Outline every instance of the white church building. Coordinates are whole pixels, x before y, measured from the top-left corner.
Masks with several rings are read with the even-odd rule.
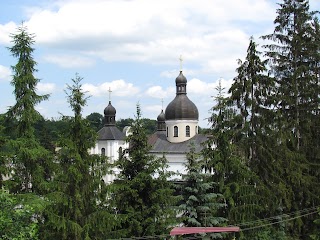
[[[150,154],[153,154],[158,157],[165,156],[168,162],[169,168],[168,170],[180,173],[185,173],[186,154],[189,152],[191,142],[193,142],[197,153],[202,149],[202,143],[207,140],[207,136],[198,133],[199,112],[196,106],[187,96],[187,80],[181,70],[179,76],[175,79],[176,87],[176,97],[168,104],[164,113],[163,109],[157,118],[157,131],[148,137],[148,141],[151,146]],[[112,163],[117,160],[124,149],[128,149],[129,145],[125,140],[129,133],[127,127],[121,132],[115,125],[116,110],[112,105],[110,100],[108,105],[104,110],[105,124],[103,128],[98,131],[98,138],[95,147],[90,150],[91,154],[101,154],[107,156],[110,162]],[[115,179],[115,175],[109,175],[104,178],[105,182],[110,182]],[[177,174],[177,179],[179,178]]]

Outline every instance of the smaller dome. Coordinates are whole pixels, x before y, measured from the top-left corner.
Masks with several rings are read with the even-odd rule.
[[[187,83],[187,79],[186,78],[183,74],[181,70],[180,73],[178,76],[175,81],[176,81],[176,85],[182,84],[186,84]]]
[[[165,115],[162,109],[161,112],[158,116],[157,119],[158,122],[164,122],[165,120]]]
[[[111,105],[111,101],[110,100],[108,105],[104,110],[104,114],[107,115],[115,115],[116,113],[116,109]]]

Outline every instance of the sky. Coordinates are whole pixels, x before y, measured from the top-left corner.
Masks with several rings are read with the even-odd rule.
[[[40,81],[37,87],[37,94],[51,94],[49,99],[37,105],[36,109],[47,119],[57,119],[63,115],[71,116],[72,112],[67,101],[66,88],[78,74],[82,79],[82,88],[89,98],[83,113],[84,117],[94,112],[102,114],[110,99],[117,111],[116,119],[135,118],[137,104],[141,106],[142,117],[156,119],[160,112],[175,98],[175,80],[181,68],[188,81],[187,92],[189,99],[195,103],[199,111],[199,126],[205,128],[210,127],[207,120],[210,115],[210,109],[215,104],[214,98],[217,94],[216,88],[220,80],[226,94],[236,74],[239,59],[244,60],[251,35],[260,47],[266,43],[259,37],[273,32],[278,0],[270,0],[160,0],[0,0],[0,113],[5,113],[9,107],[15,104],[15,97],[13,93],[11,66],[15,65],[17,61],[7,48],[12,46],[10,34],[15,34],[22,22],[35,37],[33,57],[37,63],[35,75]],[[310,10],[320,10],[320,0],[310,0]]]

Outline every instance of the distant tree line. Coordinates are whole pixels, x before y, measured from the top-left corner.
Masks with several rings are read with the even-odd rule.
[[[258,50],[254,38],[250,39],[246,58],[240,62],[227,98],[220,83],[217,88],[218,93],[214,98],[210,119],[211,127],[205,131],[208,137],[201,152],[196,152],[192,143],[187,154],[186,173],[181,175],[181,182],[168,181],[172,176],[165,155],[159,158],[149,154],[148,135],[156,130],[156,121],[142,118],[139,104],[134,119],[118,120],[118,127],[131,126],[132,134],[126,139],[130,143],[129,156],[124,152],[117,162],[111,164],[106,157],[99,155],[90,155],[87,150],[95,145],[98,130],[103,126],[103,116],[94,112],[85,118],[82,114],[88,100],[81,86],[82,79],[77,73],[65,90],[73,116],[63,116],[58,120],[45,120],[35,109],[36,105],[48,99],[49,95],[37,95],[36,86],[40,80],[34,77],[36,63],[32,57],[34,38],[23,24],[12,37],[12,46],[9,50],[18,63],[12,67],[13,73],[12,83],[16,102],[7,113],[0,116],[0,239],[128,239],[169,238],[168,233],[173,226],[203,227],[218,226],[240,226],[241,232],[234,234],[195,234],[186,237],[196,239],[289,239],[319,239],[320,173],[320,118],[319,113],[320,89],[319,80],[320,54],[319,23],[315,12],[310,12],[308,0],[284,0],[278,7],[274,33],[261,37],[269,41],[264,47],[265,59]],[[118,177],[113,183],[106,185],[102,178],[115,167],[119,170]],[[55,146],[60,146],[60,151],[54,151]]]

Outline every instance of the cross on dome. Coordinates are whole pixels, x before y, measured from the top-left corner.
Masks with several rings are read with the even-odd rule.
[[[180,71],[182,71],[182,65],[183,59],[181,54],[179,58],[180,64]]]
[[[109,93],[109,101],[111,101],[111,91],[112,93],[110,86],[108,91]]]

